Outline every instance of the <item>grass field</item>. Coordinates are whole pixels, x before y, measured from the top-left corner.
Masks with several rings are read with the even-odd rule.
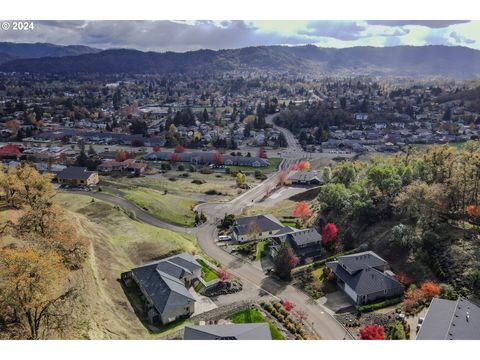
[[[199,201],[205,198],[205,192],[209,190],[214,189],[221,193],[221,198],[228,200],[239,195],[243,191],[237,188],[235,178],[229,175],[216,173],[210,174],[202,174],[198,172],[193,173],[173,171],[170,171],[163,175],[158,175],[145,177],[131,178],[120,178],[102,177],[102,184],[119,189],[130,189],[140,187],[157,190],[162,192],[166,191],[171,194],[194,199]],[[247,184],[254,182],[253,177],[247,179]],[[189,175],[185,178],[178,176],[185,173]],[[194,184],[194,180],[201,182],[200,184]],[[175,181],[168,180],[172,177]]]
[[[99,225],[108,237],[107,239],[112,246],[120,248],[125,251],[131,259],[131,264],[139,264],[182,251],[190,251],[197,250],[196,240],[194,236],[189,234],[176,232],[151,226],[131,219],[123,210],[107,203],[96,199],[92,202],[92,198],[88,196],[59,193],[55,198],[63,208],[84,216],[91,222]],[[126,264],[127,270],[130,265]]]
[[[295,226],[295,219],[292,218],[292,213],[294,209],[296,202],[289,200],[282,200],[273,207],[266,207],[256,206],[248,207],[243,213],[243,215],[248,216],[270,213],[278,219],[287,226]]]
[[[218,276],[216,272],[203,261],[203,260],[200,259],[196,261],[198,261],[202,268],[202,278],[206,281],[204,282],[209,282],[218,278]]]
[[[151,189],[138,187],[134,189],[121,189],[127,199],[142,208],[148,211],[154,216],[163,221],[176,225],[189,227],[194,225],[194,221],[195,215],[192,209],[196,202],[192,199],[170,194]]]
[[[256,168],[247,166],[228,166],[228,168],[232,171],[240,171],[244,172],[253,173],[258,170],[262,173],[266,173],[264,174],[271,173],[277,171],[279,165],[282,160],[281,158],[270,158],[269,160],[268,158],[269,164],[269,166]]]
[[[229,318],[232,322],[236,324],[253,323],[268,323],[269,325],[273,340],[284,340],[284,337],[277,327],[276,327],[257,309],[248,309],[243,311],[242,311],[233,315]]]

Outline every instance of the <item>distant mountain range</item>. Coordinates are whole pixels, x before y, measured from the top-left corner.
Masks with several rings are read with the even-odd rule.
[[[52,57],[75,56],[84,54],[100,52],[102,50],[80,45],[74,45],[64,46],[47,43],[22,43],[0,42],[0,64],[13,60],[18,59]]]
[[[330,48],[322,48],[311,45],[294,47],[278,46],[263,46],[214,51],[210,50],[202,50],[179,53],[169,52],[161,53],[122,49],[101,51],[87,47],[69,46],[55,49],[56,45],[46,44],[32,44],[40,47],[35,50],[13,53],[0,45],[0,52],[16,57],[0,65],[0,71],[7,72],[49,73],[56,74],[91,73],[111,74],[115,73],[136,74],[156,74],[212,72],[239,70],[282,71],[289,71],[301,73],[314,73],[318,75],[367,75],[424,77],[441,76],[461,79],[480,78],[480,51],[465,47],[439,46],[356,47],[340,49]],[[41,45],[54,47],[50,51],[45,48],[41,50]],[[42,52],[49,54],[41,56]]]

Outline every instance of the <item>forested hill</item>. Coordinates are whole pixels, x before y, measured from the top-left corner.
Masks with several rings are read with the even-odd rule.
[[[210,50],[201,50],[182,53],[167,52],[163,53],[121,49],[104,51],[73,56],[54,57],[31,59],[16,59],[0,65],[0,71],[9,72],[53,73],[57,74],[86,73],[100,73],[155,74],[211,72],[239,70],[284,71],[302,73],[314,73],[320,75],[363,75],[424,77],[441,76],[463,79],[480,77],[480,51],[465,47],[441,46],[427,46],[366,47],[355,47],[342,49],[322,48],[311,45],[297,47],[275,46],[264,46],[214,51]]]

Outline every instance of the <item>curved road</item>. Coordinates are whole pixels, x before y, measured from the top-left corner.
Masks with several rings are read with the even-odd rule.
[[[229,202],[223,203],[206,203],[198,205],[197,209],[202,211],[207,217],[207,222],[196,228],[187,228],[174,225],[164,222],[154,217],[144,210],[122,197],[103,193],[74,192],[78,194],[90,196],[122,207],[134,213],[137,219],[151,225],[175,231],[188,233],[196,235],[200,248],[210,257],[227,268],[234,275],[242,280],[250,283],[260,290],[280,299],[287,299],[294,302],[298,308],[307,312],[310,327],[314,330],[321,339],[330,340],[352,339],[349,333],[330,314],[324,307],[296,287],[267,276],[261,270],[250,263],[234,256],[217,246],[215,242],[217,235],[217,223],[226,213],[238,215],[246,207],[260,201],[268,189],[273,189],[277,184],[276,173],[269,176],[265,181]],[[304,153],[291,132],[286,129],[274,126],[284,133],[292,150],[284,154],[284,159],[280,165],[279,169],[287,169],[293,164],[301,159]],[[271,123],[273,116],[268,117],[267,121]]]

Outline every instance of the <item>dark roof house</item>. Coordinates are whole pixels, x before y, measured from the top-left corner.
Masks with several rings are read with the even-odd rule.
[[[304,229],[297,229],[289,227],[285,227],[272,237],[272,243],[270,246],[272,257],[274,257],[280,245],[285,242],[292,247],[296,255],[302,260],[310,257],[315,258],[321,255],[322,246],[321,245],[322,237],[314,228]]]
[[[130,277],[135,281],[146,300],[147,313],[151,322],[154,323],[159,321],[163,324],[173,321],[182,316],[190,315],[193,311],[194,298],[187,288],[191,283],[192,280],[199,277],[201,267],[192,255],[186,253],[182,253],[155,262],[132,269],[125,277],[123,274],[121,278]]]
[[[402,295],[404,291],[404,286],[386,271],[387,262],[372,251],[364,252],[350,255],[340,256],[337,261],[328,262],[327,265],[335,275],[339,286],[353,301],[356,305],[360,305]]]
[[[434,298],[429,307],[417,335],[417,340],[480,340],[480,307],[461,297],[457,300],[449,300]]]
[[[269,237],[284,228],[284,225],[279,222],[280,221],[273,216],[274,215],[269,214],[265,215],[258,215],[246,217],[238,218],[235,222],[232,235],[236,240],[241,241],[255,240],[257,239]]]
[[[272,340],[270,329],[268,323],[248,323],[244,324],[232,324],[214,325],[192,326],[186,326],[184,330],[184,340]]]

